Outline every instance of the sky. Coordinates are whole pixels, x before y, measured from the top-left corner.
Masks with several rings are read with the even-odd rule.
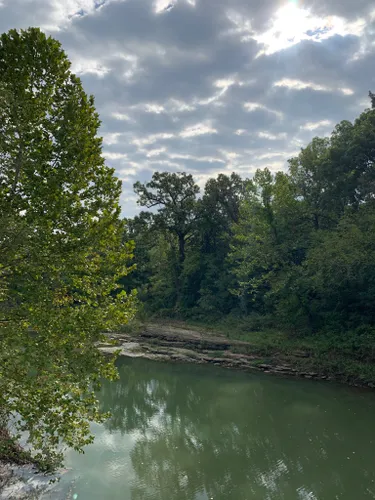
[[[103,151],[107,164],[116,169],[116,174],[123,182],[122,209],[125,216],[133,216],[138,210],[132,186],[135,181],[149,181],[154,171],[188,172],[192,174],[202,189],[208,178],[235,171],[245,178],[253,175],[257,168],[267,167],[274,172],[287,168],[287,159],[295,155],[315,136],[328,135],[340,120],[353,120],[369,105],[368,90],[375,90],[375,0],[218,0],[0,0],[0,32],[36,26],[59,40],[72,63],[72,69],[82,80],[86,92],[94,95],[97,109],[102,121]]]

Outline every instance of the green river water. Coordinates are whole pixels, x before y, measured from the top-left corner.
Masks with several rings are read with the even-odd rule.
[[[282,499],[357,500],[375,498],[375,393],[317,382],[286,379],[260,374],[245,374],[207,366],[166,364],[137,359],[121,359],[119,363],[120,381],[104,385],[100,398],[103,409],[112,411],[113,417],[103,425],[94,425],[95,443],[88,447],[84,456],[70,452],[66,458],[67,473],[45,499],[110,500],[264,500]]]

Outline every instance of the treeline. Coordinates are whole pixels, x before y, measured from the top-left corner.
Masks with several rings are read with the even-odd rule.
[[[127,222],[126,240],[134,240],[136,244],[135,257],[136,271],[124,279],[129,290],[136,287],[146,313],[211,321],[229,315],[248,318],[250,325],[255,323],[287,329],[293,333],[306,334],[324,330],[339,332],[354,329],[359,334],[368,332],[375,320],[375,107],[365,111],[352,123],[345,120],[336,126],[330,137],[313,139],[295,158],[290,159],[288,171],[274,174],[267,169],[258,170],[252,179],[243,179],[234,172],[229,176],[221,174],[207,182],[201,195],[192,175],[184,173],[155,173],[150,183],[133,185],[140,205],[148,209]]]

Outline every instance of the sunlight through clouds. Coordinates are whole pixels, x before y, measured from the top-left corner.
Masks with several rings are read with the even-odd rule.
[[[342,18],[336,16],[332,16],[321,18],[314,15],[311,10],[299,7],[297,1],[290,1],[278,10],[277,10],[272,19],[272,25],[268,30],[262,33],[254,35],[255,40],[266,47],[258,53],[258,57],[263,54],[269,55],[292,46],[304,40],[310,40],[316,42],[320,42],[335,35],[345,36],[350,34],[358,36],[362,36],[365,25],[365,19],[359,18],[355,22],[349,23]]]
[[[154,170],[183,171],[201,174],[201,179],[216,176],[218,172],[236,171],[250,177],[255,170],[274,162],[282,162],[281,168],[285,168],[289,157],[309,142],[314,135],[325,135],[342,119],[352,120],[369,105],[368,90],[375,91],[373,68],[375,59],[374,0],[359,0],[355,5],[348,0],[160,0],[1,0],[0,26],[3,31],[38,26],[59,40],[72,63],[72,69],[81,79],[86,92],[95,96],[95,104],[102,122],[101,131],[107,164],[121,172],[128,167],[126,200],[136,180],[147,181]]]
[[[154,3],[154,12],[157,14],[167,11],[173,8],[174,6],[177,2],[177,0],[156,0]]]
[[[75,18],[83,17],[99,11],[110,3],[123,0],[104,0],[99,2],[98,0],[49,0],[48,13],[49,18],[41,26],[43,29],[51,31],[59,31]]]

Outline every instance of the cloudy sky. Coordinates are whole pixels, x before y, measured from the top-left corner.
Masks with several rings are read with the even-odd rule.
[[[103,121],[101,132],[104,138],[104,154],[109,165],[115,167],[124,187],[122,202],[124,215],[130,216],[137,211],[132,185],[137,180],[150,180],[153,171],[189,171],[202,186],[210,176],[235,171],[249,178],[257,168],[266,166],[273,171],[285,168],[287,158],[294,155],[316,135],[328,134],[336,123],[343,119],[353,120],[369,103],[367,96],[369,89],[375,89],[375,0],[39,0],[0,0],[0,30],[38,26],[61,41],[73,65],[73,71],[81,77],[86,91],[95,95],[97,108]]]

